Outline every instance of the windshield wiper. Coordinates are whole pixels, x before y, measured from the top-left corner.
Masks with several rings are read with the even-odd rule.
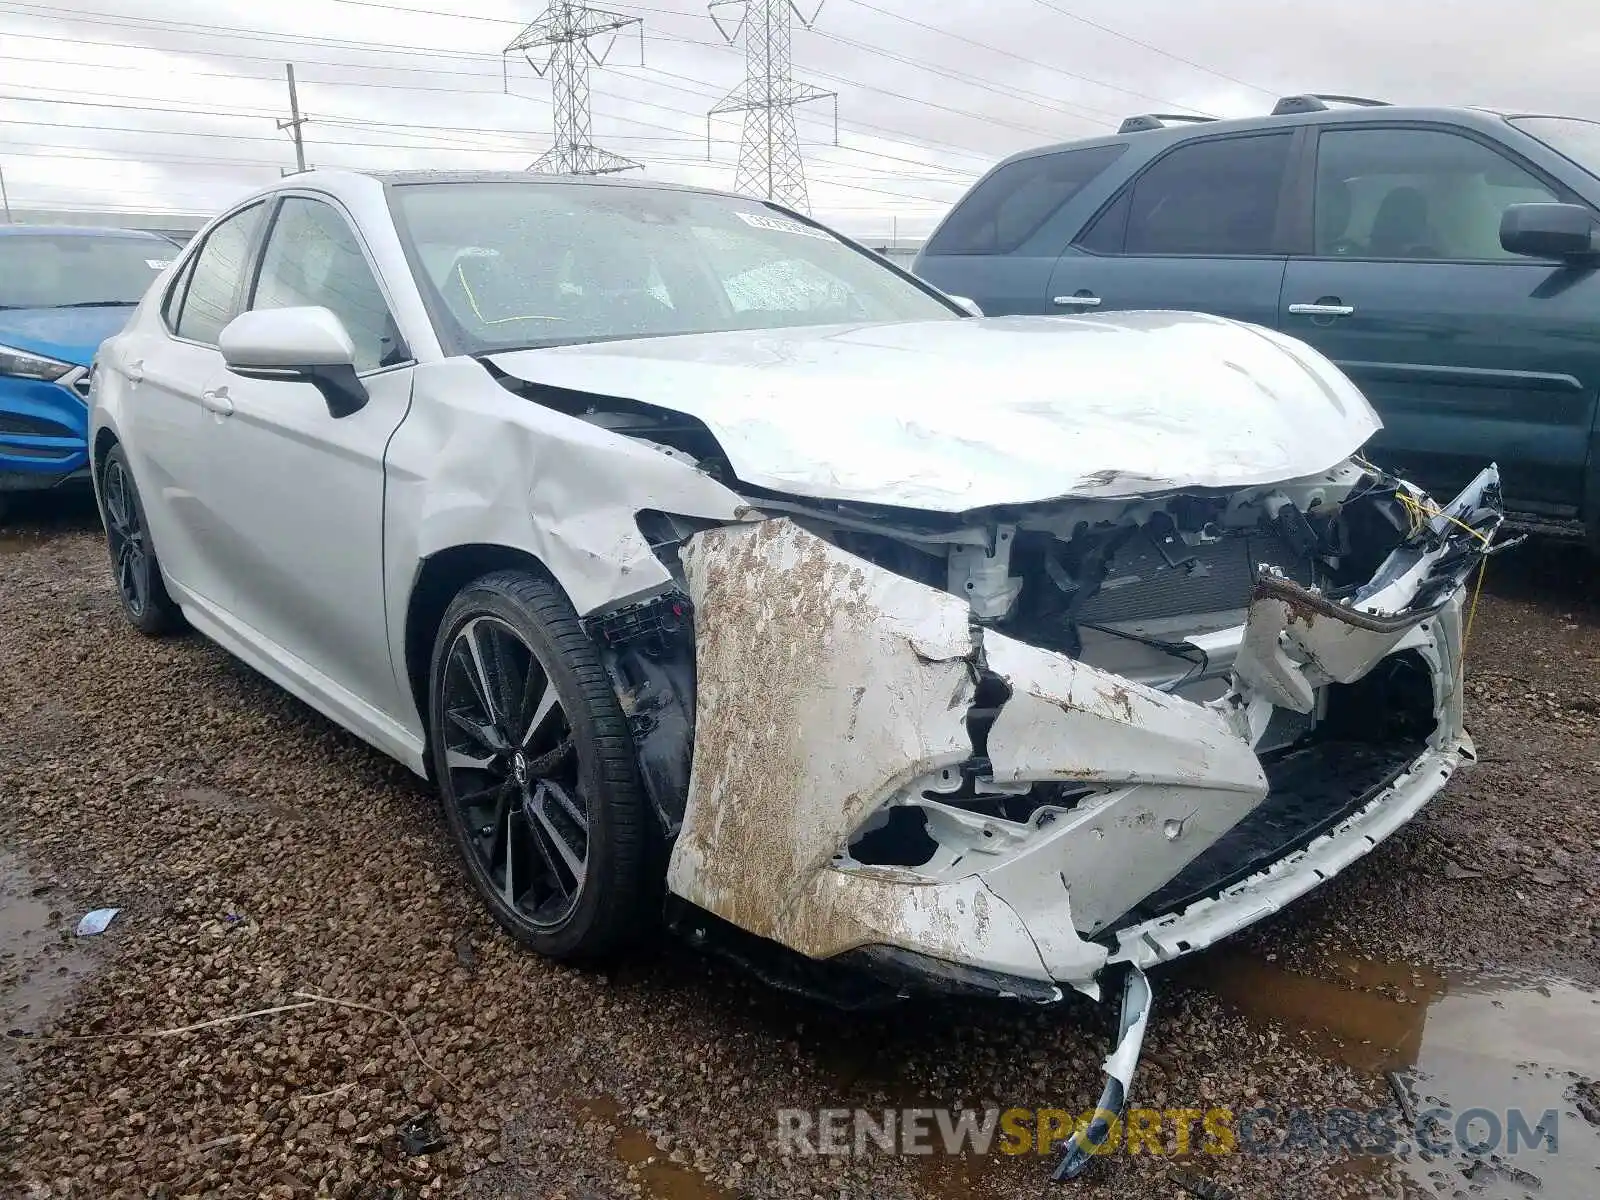
[[[135,306],[139,301],[119,300],[90,300],[51,306],[57,308],[78,308]]]

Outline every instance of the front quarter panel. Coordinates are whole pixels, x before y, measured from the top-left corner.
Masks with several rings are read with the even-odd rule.
[[[417,367],[412,410],[390,443],[386,460],[385,551],[391,651],[396,663],[405,663],[405,617],[410,595],[423,564],[435,554],[460,546],[496,546],[521,551],[542,563],[582,615],[661,589],[672,579],[637,528],[635,517],[641,509],[657,509],[716,520],[740,520],[749,507],[743,499],[692,466],[644,444],[524,399],[501,387],[477,360],[459,357]]]

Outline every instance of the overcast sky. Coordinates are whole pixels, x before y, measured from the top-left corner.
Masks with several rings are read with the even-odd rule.
[[[1276,94],[1335,90],[1405,102],[1476,104],[1600,117],[1594,79],[1600,30],[1584,0],[1345,0],[1320,6],[1288,0],[942,0],[826,0],[813,30],[795,29],[795,78],[838,93],[839,145],[835,147],[832,101],[809,104],[799,118],[814,214],[861,236],[921,235],[986,165],[1020,148],[1109,131],[1123,115],[1153,110],[1238,115],[1264,111]],[[523,168],[551,144],[550,84],[524,62],[499,52],[543,6],[526,0],[290,0],[277,4],[231,0],[89,0],[72,6],[0,0],[0,165],[13,207],[213,211],[293,164],[291,144],[273,123],[288,114],[283,63],[295,61],[312,166]],[[637,26],[622,32],[591,79],[594,140],[665,180],[732,186],[739,121],[718,119],[708,163],[704,112],[743,80],[743,50],[725,45],[702,0],[596,6],[645,18],[642,49]]]

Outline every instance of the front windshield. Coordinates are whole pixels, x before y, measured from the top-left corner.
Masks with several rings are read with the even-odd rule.
[[[176,254],[177,248],[163,240],[114,235],[27,232],[0,236],[0,309],[103,305],[136,305],[152,282]]]
[[[1557,117],[1519,117],[1510,119],[1510,123],[1541,141],[1591,174],[1600,179],[1600,123],[1575,118]]]
[[[410,245],[414,269],[455,351],[469,353],[635,337],[839,323],[961,318],[945,301],[818,227],[793,219],[757,201],[684,191],[585,183],[511,182],[400,184],[392,190],[395,215]]]

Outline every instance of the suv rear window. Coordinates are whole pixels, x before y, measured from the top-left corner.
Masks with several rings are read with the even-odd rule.
[[[1291,132],[1209,139],[1180,145],[1154,162],[1082,235],[1078,244],[1101,253],[1137,255],[1262,255],[1274,253],[1274,236],[1292,140]]]
[[[1127,148],[1125,144],[1111,144],[1039,155],[1007,163],[979,182],[955,208],[927,245],[926,253],[937,255],[996,255],[1013,253],[1081,190],[1108,168]]]

